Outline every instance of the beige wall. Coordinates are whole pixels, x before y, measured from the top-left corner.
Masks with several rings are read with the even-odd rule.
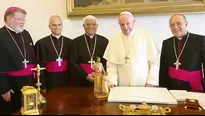
[[[71,19],[67,18],[66,4],[66,0],[0,0],[0,26],[4,26],[3,17],[4,13],[7,8],[11,6],[18,6],[24,8],[27,12],[28,13],[27,17],[27,21],[25,27],[30,33],[33,38],[34,43],[35,42],[41,38],[49,34],[50,34],[50,32],[48,28],[48,18],[52,15],[56,14],[62,17],[64,24],[63,35],[64,35],[72,39],[84,33],[84,31],[82,27],[82,18],[78,19]],[[141,29],[146,31],[149,32],[153,39],[158,49],[159,52],[161,48],[162,41],[172,35],[169,29],[168,22],[169,18],[172,15],[168,14],[166,15],[144,16],[137,16],[135,17],[136,21],[136,29]],[[113,17],[105,18],[98,17],[98,33],[104,35],[104,36],[109,38],[116,32],[120,30],[120,29],[117,22],[117,17]],[[188,13],[184,15],[186,16],[189,23],[188,27],[188,31],[200,34],[205,35],[205,13],[199,13],[201,14],[195,13]]]
[[[11,6],[16,6],[24,8],[27,12],[28,14],[26,20],[27,18],[27,21],[25,25],[25,27],[30,33],[35,41],[44,36],[47,34],[51,33],[50,32],[47,27],[48,23],[48,19],[51,15],[56,14],[60,16],[64,19],[65,19],[66,15],[66,8],[65,3],[66,5],[66,0],[0,0],[0,26],[2,26],[4,25],[3,16],[6,9]]]

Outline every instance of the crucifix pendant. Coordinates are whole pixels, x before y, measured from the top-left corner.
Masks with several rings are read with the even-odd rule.
[[[178,69],[181,64],[178,59],[174,64],[175,66],[176,64],[176,70],[178,70]]]
[[[92,69],[94,67],[91,65],[93,65],[95,61],[94,62],[93,58],[91,58],[90,61],[87,62],[90,63]]]
[[[124,56],[125,62],[127,65],[127,60],[130,58],[127,56],[125,58]]]
[[[25,58],[22,62],[23,63],[25,68],[27,68],[27,63],[29,63],[29,60],[28,62]]]
[[[58,59],[55,60],[58,62],[58,66],[61,66],[61,62],[62,60],[59,56]]]

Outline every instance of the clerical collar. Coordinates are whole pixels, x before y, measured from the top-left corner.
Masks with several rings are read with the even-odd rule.
[[[180,41],[181,40],[185,40],[187,38],[188,34],[188,31],[185,35],[180,38],[175,37]]]
[[[5,24],[6,28],[7,28],[13,32],[17,34],[19,32],[16,32],[16,31]]]
[[[61,35],[57,36],[58,35],[51,34],[54,38],[55,36],[57,40],[58,39],[62,36]]]
[[[92,36],[86,33],[85,34],[91,38],[93,38],[95,34],[92,35]]]

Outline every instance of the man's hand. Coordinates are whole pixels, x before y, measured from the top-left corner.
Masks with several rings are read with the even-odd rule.
[[[6,102],[9,102],[11,99],[11,93],[15,93],[14,92],[12,89],[7,92],[1,95]]]
[[[42,89],[41,92],[43,94],[45,94],[47,91],[47,89]]]
[[[145,87],[157,87],[154,85],[150,84],[146,83]]]
[[[108,85],[109,92],[110,90],[111,89],[115,87],[115,85],[113,84],[112,84]]]
[[[88,76],[86,78],[87,80],[93,83],[94,82],[94,78],[93,78],[92,74],[88,74]]]

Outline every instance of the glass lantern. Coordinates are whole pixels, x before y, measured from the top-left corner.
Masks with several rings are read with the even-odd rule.
[[[21,89],[22,95],[22,103],[21,114],[24,115],[37,115],[39,114],[38,105],[38,92],[36,88],[32,86],[25,86]]]

